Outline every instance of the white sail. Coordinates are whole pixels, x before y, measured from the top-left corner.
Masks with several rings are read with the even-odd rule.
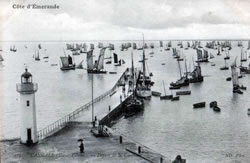
[[[39,55],[39,49],[35,54],[35,58],[36,60],[40,60]]]
[[[62,67],[68,67],[69,66],[68,57],[60,57],[62,63]]]
[[[214,57],[214,56],[211,52],[210,54],[210,59],[213,59]]]
[[[97,70],[105,69],[104,68],[104,58],[105,48],[102,48],[100,51],[100,52],[97,64]]]
[[[202,57],[207,58],[208,58],[208,51],[204,49],[204,56]]]
[[[92,50],[88,52],[87,53],[87,69],[92,70],[93,70],[94,66],[93,61],[93,50]]]

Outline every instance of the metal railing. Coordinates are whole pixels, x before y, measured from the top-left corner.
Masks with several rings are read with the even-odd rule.
[[[74,111],[68,114],[56,121],[44,128],[38,131],[37,134],[39,140],[43,139],[49,136],[63,128],[67,123],[79,117],[81,112],[87,109],[92,106],[92,101],[91,101],[86,104],[78,108]],[[100,101],[106,97],[114,92],[122,79],[123,79],[124,75],[126,75],[127,69],[126,70],[118,80],[116,83],[110,90],[103,94],[97,97],[93,100],[93,103],[96,103]]]

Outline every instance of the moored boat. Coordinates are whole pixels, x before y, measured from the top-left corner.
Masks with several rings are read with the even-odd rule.
[[[179,101],[180,97],[181,96],[173,96],[171,100],[172,101]]]
[[[178,91],[177,90],[176,95],[190,95],[191,93],[191,91]]]
[[[215,112],[220,112],[221,110],[218,106],[214,106],[213,109]]]
[[[156,91],[152,91],[152,95],[155,96],[161,96],[161,93]]]
[[[217,106],[217,101],[212,101],[212,103],[211,101],[209,105],[210,107],[211,108],[212,108],[216,106]]]
[[[207,102],[201,102],[193,104],[193,108],[200,108],[205,107],[206,103]]]
[[[95,65],[93,62],[93,50],[88,51],[87,54],[87,71],[88,73],[103,74],[107,73],[108,72],[104,70],[104,58],[105,48],[102,48],[100,51],[100,53],[98,58],[99,59],[95,61]]]
[[[75,63],[74,65],[73,60],[71,56],[69,54],[68,57],[64,56],[65,57],[60,57],[62,65],[60,69],[63,70],[74,70],[75,68]]]

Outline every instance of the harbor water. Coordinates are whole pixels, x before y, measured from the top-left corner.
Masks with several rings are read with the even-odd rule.
[[[180,89],[183,90],[191,90],[191,95],[181,96],[179,101],[160,100],[160,97],[153,97],[149,100],[145,100],[145,108],[143,112],[130,118],[121,118],[112,128],[151,148],[172,159],[179,154],[191,163],[237,162],[249,162],[250,158],[250,118],[247,114],[247,110],[250,106],[250,83],[250,75],[245,75],[239,80],[240,84],[247,86],[247,90],[241,95],[232,93],[232,81],[226,81],[226,78],[231,76],[231,70],[220,70],[224,65],[225,50],[221,56],[217,56],[217,50],[209,50],[207,51],[216,57],[208,63],[201,63],[201,69],[205,80],[201,83],[196,83]],[[87,73],[85,69],[79,69],[67,71],[61,71],[59,57],[71,52],[66,50],[66,42],[39,42],[43,48],[40,51],[40,61],[35,61],[33,56],[38,46],[38,42],[21,42],[15,43],[9,42],[1,43],[3,60],[0,64],[0,87],[1,139],[10,139],[19,137],[19,95],[16,91],[16,84],[20,82],[20,77],[26,65],[33,76],[33,82],[38,83],[38,91],[36,95],[37,121],[38,129],[41,129],[91,100],[91,79],[92,75]],[[166,94],[175,94],[175,90],[170,91],[168,88],[170,83],[175,81],[181,77],[176,59],[173,59],[172,50],[166,51],[159,47],[159,41],[147,41],[154,42],[155,46],[154,50],[148,49],[145,50],[147,61],[146,67],[148,71],[153,73],[152,79],[155,83],[151,90],[164,93],[163,81],[165,82]],[[94,74],[94,97],[98,96],[112,88],[113,86],[127,67],[131,67],[131,48],[127,51],[120,51],[120,47],[121,42],[115,40],[115,53],[117,53],[119,58],[124,59],[126,63],[121,66],[115,66],[113,64],[105,64],[104,67],[107,71],[116,71],[118,74]],[[184,41],[184,48],[179,48],[176,42],[172,42],[173,47],[177,47],[187,59],[187,70],[193,69],[193,61],[197,60],[196,51],[191,48],[185,50],[186,41]],[[230,52],[230,60],[226,63],[229,67],[236,57],[238,66],[239,64],[241,48],[237,46],[237,42],[232,42],[232,49]],[[141,63],[137,61],[142,59],[142,51],[138,50],[133,50],[135,67],[141,68]],[[83,59],[83,67],[86,67],[86,54],[82,54],[78,56],[74,56],[74,60],[77,65]],[[209,103],[216,100],[221,109],[220,113],[215,112],[209,107]],[[199,109],[193,109],[193,103],[206,101],[206,107]],[[10,52],[9,47],[15,44],[17,52]],[[181,60],[181,71],[185,73],[185,62]],[[95,60],[98,58],[99,50],[97,47],[94,51]],[[113,51],[106,50],[105,57],[109,57]],[[91,121],[91,116],[87,117],[83,121]],[[49,59],[42,59],[48,54]],[[205,40],[201,43],[205,47]],[[215,63],[215,66],[211,66],[211,62]],[[248,42],[243,42],[245,47]],[[148,54],[153,51],[155,54]],[[58,64],[53,66],[50,64]],[[142,43],[137,41],[138,44]]]

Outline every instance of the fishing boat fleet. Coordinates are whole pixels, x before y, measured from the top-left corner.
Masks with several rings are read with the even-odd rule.
[[[178,101],[180,99],[179,95],[190,95],[192,90],[177,91],[173,93],[173,89],[179,89],[187,87],[191,84],[200,83],[204,81],[204,77],[202,73],[202,69],[206,69],[209,61],[211,66],[217,66],[212,60],[217,59],[223,60],[224,64],[218,70],[231,70],[231,76],[225,81],[232,81],[232,93],[241,94],[247,89],[239,80],[240,74],[250,74],[250,64],[248,61],[250,57],[248,51],[250,48],[250,40],[247,45],[248,45],[245,49],[242,41],[238,41],[236,46],[240,48],[239,59],[240,63],[237,67],[237,56],[230,67],[230,61],[234,57],[231,51],[233,48],[231,41],[207,41],[205,46],[199,41],[178,41],[176,47],[173,47],[173,41],[161,41],[157,44],[154,42],[145,42],[143,37],[142,43],[129,42],[123,43],[118,47],[111,43],[105,43],[99,42],[98,44],[90,43],[67,43],[65,48],[66,50],[63,49],[60,58],[60,70],[65,71],[79,69],[85,70],[91,74],[107,74],[108,71],[105,68],[105,64],[118,67],[126,65],[126,59],[120,54],[129,50],[133,51],[134,50],[141,51],[141,70],[132,72],[133,79],[131,84],[133,88],[131,92],[133,92],[131,98],[132,99],[128,104],[128,116],[131,112],[131,108],[141,108],[143,102],[139,99],[149,99],[153,96],[157,96],[162,100]],[[156,55],[165,54],[164,51],[172,55],[178,67],[178,78],[174,81],[168,83],[171,94],[166,92],[166,86],[164,81],[162,81],[164,93],[153,91],[151,89],[154,85],[152,78],[153,73],[149,71],[147,63],[150,58],[146,58],[146,50],[148,56],[153,57]],[[39,61],[42,59],[49,60],[49,56],[47,50],[40,44],[38,44],[35,49],[33,56],[35,61]],[[193,63],[191,64],[193,68],[187,68],[186,50],[192,49],[193,55],[197,57]],[[199,102],[193,105],[194,108],[204,107],[204,102]],[[15,45],[10,45],[10,52],[17,52],[17,49]],[[75,58],[82,55],[87,55],[78,62],[75,62]],[[4,61],[2,54],[0,54],[0,62]],[[213,109],[218,111],[218,105]],[[133,63],[132,64],[131,69],[135,69]],[[109,74],[114,74],[117,72],[109,72]],[[27,49],[28,45],[24,45],[25,49]],[[162,67],[167,63],[161,63]],[[184,63],[184,68],[182,68],[182,63]],[[133,57],[131,55],[131,59],[133,62]],[[55,67],[57,64],[53,64]]]

